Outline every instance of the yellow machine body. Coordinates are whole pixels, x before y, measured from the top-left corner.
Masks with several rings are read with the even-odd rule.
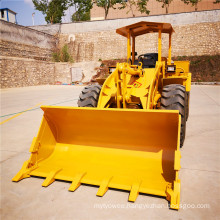
[[[170,202],[170,207],[178,210],[180,199],[180,182],[178,175],[180,168],[180,133],[181,117],[178,110],[159,110],[162,85],[178,83],[186,86],[186,91],[190,91],[191,76],[188,62],[176,62],[176,73],[166,73],[166,65],[171,62],[171,35],[173,31],[171,24],[146,22],[141,22],[119,29],[115,31],[128,39],[128,63],[118,63],[114,72],[105,80],[100,93],[97,108],[75,107],[61,107],[41,106],[44,114],[38,135],[34,138],[30,149],[31,157],[24,163],[22,168],[12,180],[16,181],[32,176],[46,177],[42,186],[47,186],[56,180],[63,180],[71,182],[69,190],[73,191],[79,187],[81,183],[100,186],[96,195],[103,196],[108,188],[112,188],[130,191],[129,201],[135,201],[139,193],[151,194],[166,197]],[[133,54],[130,62],[131,47],[130,42],[132,36],[133,41],[132,48],[134,55],[135,47],[135,37],[148,32],[158,32],[158,59],[155,68],[142,68],[142,65],[132,65],[135,58]],[[168,33],[170,37],[168,61],[161,58],[161,33]],[[134,105],[142,105],[143,109],[135,109]]]

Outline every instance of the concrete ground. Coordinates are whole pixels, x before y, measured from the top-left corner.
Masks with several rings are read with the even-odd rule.
[[[2,125],[0,125],[1,131],[1,219],[74,219],[78,220],[95,219],[174,219],[220,219],[220,213],[220,137],[220,86],[192,86],[190,105],[190,115],[187,124],[187,133],[185,143],[181,153],[182,154],[180,175],[181,183],[181,204],[182,208],[178,211],[171,210],[167,208],[168,203],[165,198],[148,195],[139,195],[135,203],[131,203],[127,202],[129,193],[125,191],[112,190],[108,190],[104,197],[96,197],[98,187],[82,185],[74,192],[67,191],[71,183],[66,182],[56,181],[48,187],[40,187],[44,179],[38,178],[28,178],[16,183],[11,181],[12,177],[18,172],[24,161],[28,159],[30,155],[29,150],[33,137],[36,136],[42,117],[42,111],[36,105],[47,104],[76,106],[78,95],[83,87],[71,86],[39,86],[37,87],[32,87],[9,89],[3,89],[1,92],[1,115],[8,115],[8,116],[1,118]],[[36,108],[19,115],[10,115],[7,114],[17,113],[32,107]]]

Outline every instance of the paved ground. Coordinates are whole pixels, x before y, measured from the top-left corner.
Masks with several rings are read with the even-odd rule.
[[[156,219],[220,219],[220,211],[219,207],[220,201],[220,135],[220,86],[192,86],[190,105],[190,115],[187,124],[187,134],[185,143],[182,152],[182,158],[181,162],[182,168],[180,173],[181,183],[181,205],[184,207],[178,211],[170,210],[166,207],[168,203],[165,199],[146,195],[139,195],[135,203],[128,203],[128,192],[113,190],[108,190],[104,197],[96,197],[97,187],[81,185],[75,192],[68,192],[70,183],[56,181],[47,188],[41,187],[43,179],[37,178],[31,178],[25,179],[18,183],[11,182],[11,178],[17,173],[24,161],[30,157],[29,148],[33,138],[37,133],[42,117],[42,111],[38,109],[26,112],[0,125],[1,130],[1,219],[80,219],[84,220],[89,219]],[[40,103],[62,105],[76,106],[76,100],[82,88],[83,87],[65,86],[40,86],[38,87],[32,87],[12,89],[5,89],[1,91],[1,115],[5,115],[19,112],[23,110],[28,109]],[[11,115],[0,119],[2,122],[15,115]],[[205,206],[207,208],[198,208]]]

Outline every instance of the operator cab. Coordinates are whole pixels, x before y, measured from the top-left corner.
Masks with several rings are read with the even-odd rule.
[[[140,61],[142,63],[142,67],[145,68],[155,68],[156,64],[156,63],[158,60],[158,53],[145,53],[147,54],[142,54],[138,56],[138,59],[135,59],[133,65],[139,65]],[[136,52],[135,55],[137,54]]]

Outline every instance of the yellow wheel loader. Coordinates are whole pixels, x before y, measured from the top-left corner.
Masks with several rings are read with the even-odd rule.
[[[82,184],[87,184],[99,186],[96,196],[103,196],[109,188],[113,188],[130,191],[128,200],[134,202],[140,192],[165,197],[170,203],[171,209],[179,209],[180,197],[180,181],[178,175],[180,168],[180,148],[183,144],[185,136],[185,127],[189,105],[189,96],[191,81],[191,73],[189,73],[189,61],[171,61],[171,37],[174,31],[171,25],[167,23],[139,22],[134,24],[117,29],[117,33],[127,38],[127,63],[118,63],[115,69],[108,77],[102,85],[93,85],[84,88],[80,95],[77,107],[63,107],[41,106],[44,114],[38,135],[34,138],[30,149],[31,155],[30,159],[26,161],[21,169],[13,179],[13,181],[18,181],[24,178],[32,176],[46,177],[41,186],[47,186],[56,180],[64,180],[70,182],[69,190],[74,191]],[[158,32],[158,53],[150,53],[142,54],[136,57],[135,46],[135,38],[139,35]],[[161,38],[162,33],[169,35],[169,47],[168,58],[161,57],[161,49],[162,45]]]

